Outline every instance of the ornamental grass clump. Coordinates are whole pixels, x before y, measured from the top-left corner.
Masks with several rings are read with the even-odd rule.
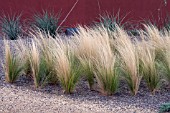
[[[158,70],[157,68],[158,72],[159,70],[160,75],[164,75],[160,78],[166,78],[164,79],[168,81],[170,80],[169,71],[170,73],[169,66],[169,38],[170,34],[169,36],[169,31],[165,28],[160,31],[158,28],[153,25],[145,25],[146,32],[144,32],[145,34],[149,39],[149,43],[152,44],[152,45],[155,49],[155,57]]]
[[[73,38],[73,42],[75,46],[74,48],[75,52],[75,55],[79,60],[82,66],[84,71],[83,72],[83,73],[85,76],[88,82],[90,90],[94,90],[94,71],[93,73],[94,69],[94,64],[93,60],[96,56],[97,54],[98,44],[96,42],[98,37],[97,36],[93,36],[95,35],[94,30],[86,27],[87,28],[79,27],[79,35],[75,35]]]
[[[39,87],[40,85],[40,81],[41,77],[40,72],[40,67],[39,69],[40,65],[40,54],[38,50],[37,46],[34,41],[33,43],[32,41],[32,45],[30,51],[30,57],[29,61],[31,65],[31,69],[34,82],[35,86],[35,87]]]
[[[78,81],[82,72],[82,69],[78,59],[75,56],[69,48],[70,47],[67,47],[68,45],[64,43],[61,39],[57,40],[56,38],[55,43],[55,51],[53,51],[54,56],[55,70],[56,70],[58,79],[64,89],[64,93],[68,94],[73,93],[73,92]]]
[[[117,91],[119,83],[119,69],[120,68],[116,67],[116,56],[112,55],[114,56],[108,56],[108,52],[107,54],[106,51],[101,51],[100,54],[101,54],[100,59],[96,59],[95,62],[96,62],[95,64],[95,68],[94,73],[95,71],[95,76],[97,80],[98,85],[100,89],[99,91],[103,94],[106,95],[111,95],[115,93]],[[109,57],[111,58],[108,58]]]
[[[25,39],[24,41],[21,39],[19,39],[15,41],[15,47],[18,54],[22,59],[23,65],[23,74],[27,76],[31,77],[32,73],[31,71],[30,56],[30,48],[31,46],[29,42],[29,39]]]
[[[40,54],[40,50],[39,50],[37,45],[36,42],[32,42],[32,45],[30,51],[30,59],[29,59],[31,67],[32,76],[34,81],[35,87],[37,88],[43,85],[45,84],[43,83],[45,83],[48,76],[46,74],[46,63],[44,57]]]
[[[145,42],[141,42],[138,48],[140,63],[140,74],[143,75],[144,80],[145,80],[147,85],[149,89],[152,93],[153,94],[155,94],[155,92],[159,86],[160,80],[161,80],[158,72],[158,68],[157,68],[159,64],[158,63],[156,60],[155,48],[151,45],[144,41]]]
[[[124,78],[127,82],[130,90],[133,95],[136,95],[138,91],[140,83],[142,77],[139,74],[139,59],[136,49],[135,45],[133,44],[130,38],[125,31],[118,27],[117,28],[117,29],[114,35],[115,39],[116,37],[115,43],[115,45],[114,43],[117,52],[119,56],[121,63],[121,69],[124,76]]]
[[[54,38],[56,35],[57,30],[59,26],[58,27],[59,19],[60,15],[58,15],[60,14],[56,15],[52,12],[44,11],[42,13],[38,13],[34,14],[34,20],[33,24],[35,28],[36,27],[43,32],[43,33],[48,34]]]
[[[15,54],[12,52],[11,51],[10,46],[8,41],[4,40],[5,50],[5,64],[4,62],[3,66],[5,73],[5,80],[10,83],[12,83],[16,81],[18,77],[22,74],[23,68],[22,60],[17,53]]]
[[[169,40],[170,35],[169,31],[165,31],[164,39],[165,41],[164,45],[165,47],[165,51],[164,49],[163,54],[161,60],[159,62],[161,66],[160,67],[164,76],[165,79],[169,84],[170,87],[170,38]]]
[[[46,39],[40,38],[41,34],[32,35],[34,36],[34,39],[32,40],[29,52],[29,59],[28,63],[30,64],[31,68],[31,72],[34,82],[34,83],[37,88],[41,86],[43,86],[49,83],[56,84],[57,82],[56,72],[55,71],[54,64],[52,56],[51,51],[48,51],[49,47],[47,44],[49,40],[50,39]],[[26,64],[25,66],[27,66]],[[50,45],[50,42],[49,43]],[[27,62],[26,63],[27,65]]]
[[[31,36],[33,36],[35,41],[36,41],[42,57],[43,57],[44,62],[46,66],[44,70],[45,76],[46,74],[46,79],[45,81],[46,83],[55,84],[57,83],[58,79],[57,79],[54,65],[53,56],[52,51],[53,53],[53,46],[55,41],[51,36],[45,35],[41,32],[37,32],[33,35]]]
[[[101,93],[105,95],[110,95],[116,92],[118,85],[118,78],[117,73],[114,73],[115,69],[114,65],[115,61],[115,56],[112,54],[113,52],[110,46],[110,41],[109,36],[107,31],[108,30],[101,26],[100,27],[98,26],[97,28],[93,28],[93,29],[86,27],[85,28],[79,27],[79,35],[75,35],[75,36],[73,39],[76,46],[75,49],[75,54],[78,59],[79,59],[84,71],[84,73],[83,73],[86,77],[89,84],[90,89],[94,91],[95,79],[96,78],[98,86],[99,86],[100,90]]]
[[[12,16],[8,15],[4,15],[0,18],[1,30],[7,37],[8,35],[8,38],[12,40],[16,40],[19,36],[21,33],[21,31],[22,27],[21,29],[20,19],[21,15],[10,15]]]
[[[126,27],[124,26],[128,23],[127,22],[123,22],[125,19],[127,15],[121,16],[120,17],[120,12],[116,13],[118,14],[113,14],[111,15],[107,13],[104,13],[104,14],[100,16],[99,20],[100,21],[96,23],[96,25],[100,25],[105,27],[107,30],[111,31],[115,31],[117,27],[117,25],[118,25],[123,28],[124,27]]]
[[[145,40],[149,41],[150,45],[151,43],[153,47],[154,46],[156,54],[156,59],[159,60],[163,60],[162,57],[163,59],[163,55],[166,48],[165,47],[165,39],[163,35],[164,33],[160,31],[159,30],[156,26],[149,24],[145,24],[144,27],[145,27],[145,31],[141,32],[140,34],[143,39],[144,40]]]
[[[94,58],[94,71],[97,82],[100,89],[99,91],[103,94],[106,95],[110,95],[114,94],[117,90],[119,83],[119,69],[116,60],[116,56],[112,50],[110,46],[109,39],[109,37],[105,37],[103,38],[102,36],[97,39],[100,40],[100,44],[98,40],[98,49],[97,51],[98,53],[96,58]]]

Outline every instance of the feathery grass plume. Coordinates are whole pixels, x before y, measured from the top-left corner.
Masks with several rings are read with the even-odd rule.
[[[92,74],[95,73],[95,76],[97,80],[98,85],[100,89],[100,92],[106,95],[111,95],[116,92],[118,85],[119,81],[118,74],[118,68],[115,67],[116,59],[116,55],[115,57],[114,52],[111,48],[110,40],[109,35],[107,31],[108,30],[101,26],[100,27],[94,28],[93,29],[85,27],[87,29],[79,28],[81,33],[80,32],[77,39],[78,41],[78,47],[75,47],[78,49],[78,53],[76,53],[76,55],[78,54],[78,57],[83,66],[87,69],[86,74],[88,74],[87,72],[91,71]],[[91,75],[87,75],[90,76],[94,81],[94,77]]]
[[[40,54],[38,50],[37,46],[34,41],[33,43],[32,41],[32,46],[30,50],[30,60],[29,58],[30,61],[32,74],[34,81],[35,86],[38,87],[40,86],[40,80],[41,78],[39,74],[40,60]]]
[[[94,76],[93,69],[94,67],[93,58],[95,58],[97,54],[98,44],[96,42],[98,37],[94,35],[96,34],[95,33],[94,30],[87,27],[83,28],[84,27],[79,27],[79,35],[75,35],[73,38],[74,44],[71,45],[75,45],[74,49],[75,51],[75,55],[79,60],[82,65],[84,72],[84,73],[89,84],[89,86],[90,90],[94,90]]]
[[[100,47],[99,43],[104,44],[110,45],[110,41],[108,32],[106,31],[108,30],[103,27],[105,26],[96,26],[95,28],[83,27],[79,26],[79,34],[74,36],[73,39],[75,47],[74,48],[76,57],[80,60],[80,62],[82,65],[84,70],[84,74],[85,74],[91,90],[94,90],[94,59],[98,57],[98,48]]]
[[[95,74],[97,81],[98,85],[100,89],[99,91],[103,94],[106,95],[111,95],[116,92],[118,87],[119,81],[119,75],[118,77],[119,73],[118,68],[114,68],[116,67],[114,66],[116,62],[114,61],[117,59],[111,59],[113,60],[109,65],[111,66],[106,67],[106,64],[104,64],[108,61],[105,61],[101,62],[101,61],[97,63],[97,60],[96,63],[96,68],[95,70],[96,74]],[[100,65],[102,64],[103,66]]]
[[[118,87],[119,81],[119,69],[116,65],[116,57],[111,49],[110,45],[107,45],[110,43],[105,43],[101,42],[101,45],[99,45],[98,53],[98,57],[94,59],[95,70],[94,70],[98,85],[100,89],[100,92],[105,95],[111,95],[116,92]]]
[[[159,31],[159,29],[155,26],[151,24],[146,24],[144,25],[145,29],[145,32],[142,33],[143,37],[145,34],[145,40],[149,40],[155,48],[156,55],[156,59],[158,60],[162,60],[163,55],[165,48],[165,40],[163,36],[163,32]]]
[[[18,54],[22,59],[23,65],[23,73],[27,76],[31,77],[32,73],[31,71],[30,56],[30,44],[29,39],[27,39],[23,40],[19,38],[16,42],[15,45],[16,50]]]
[[[44,62],[46,66],[45,70],[44,71],[44,72],[46,76],[46,81],[44,82],[52,84],[56,84],[58,80],[56,76],[55,67],[54,68],[53,54],[52,54],[54,46],[51,45],[54,45],[55,40],[50,36],[48,36],[44,34],[41,32],[36,32],[33,36],[35,41],[36,41],[39,48],[42,56],[44,60]],[[47,37],[49,38],[44,38]]]
[[[155,92],[159,85],[160,81],[160,77],[157,69],[158,63],[156,60],[155,49],[152,45],[148,44],[151,42],[142,41],[144,42],[140,42],[140,44],[138,44],[138,50],[140,62],[140,74],[143,75],[144,80],[145,80],[150,91],[154,94],[155,94]]]
[[[99,28],[101,27],[105,29],[107,30],[105,31],[107,31],[110,38],[111,46],[114,51],[115,51],[114,45],[113,43],[115,38],[114,35],[113,35],[117,28],[117,26],[122,27],[120,28],[124,28],[130,25],[130,21],[128,21],[124,22],[124,20],[127,18],[125,17],[129,14],[121,15],[120,14],[120,9],[117,13],[109,14],[106,12],[104,14],[100,15],[99,22],[96,22],[95,25],[98,29],[99,26]]]
[[[116,50],[118,53],[120,57],[121,63],[122,61],[121,66],[124,77],[128,84],[130,90],[133,95],[136,95],[138,91],[140,83],[142,77],[139,74],[139,60],[135,45],[132,42],[130,38],[125,31],[117,26],[117,29],[114,35],[116,37],[115,44],[114,44],[116,48]]]
[[[95,76],[97,80],[98,85],[100,89],[100,92],[106,95],[111,95],[116,92],[118,87],[119,81],[119,69],[116,64],[119,62],[116,62],[116,55],[113,53],[116,51],[112,50],[111,45],[109,34],[108,35],[107,29],[101,26],[96,29],[93,30],[92,35],[95,39],[96,40],[93,44],[97,46],[96,55],[93,59],[94,65],[94,70]]]
[[[157,47],[157,46],[159,47],[163,44],[161,43],[165,43],[164,42],[163,38],[162,38],[158,28],[155,26],[151,24],[144,24],[145,30],[145,35],[147,36],[148,40],[152,41],[153,44]]]
[[[83,68],[83,71],[86,77],[89,84],[89,86],[90,90],[94,90],[94,85],[95,81],[94,83],[94,78],[93,67],[94,69],[93,63],[90,59],[85,56],[84,55],[82,59],[82,57],[77,57],[79,60]]]
[[[14,14],[12,15],[3,15],[0,19],[1,29],[4,34],[5,32],[5,35],[7,35],[9,39],[14,40],[16,40],[21,33],[21,26],[20,21],[21,13],[20,15]]]
[[[147,41],[150,46],[153,46],[155,53],[155,61],[157,62],[156,64],[158,72],[166,71],[164,70],[165,68],[163,64],[163,62],[165,62],[166,45],[166,37],[164,36],[166,33],[166,29],[164,29],[160,31],[159,30],[155,25],[151,24],[144,24],[145,29],[144,31],[140,31],[140,36],[143,41],[142,44],[143,42],[147,43],[144,41]]]
[[[61,84],[64,89],[64,91],[67,95],[68,94],[73,92],[77,82],[78,82],[80,75],[82,71],[82,69],[79,62],[74,55],[74,53],[72,53],[68,46],[68,44],[66,44],[60,39],[56,39],[55,42],[56,43],[55,46],[55,51],[53,51],[53,53],[55,57],[54,56],[55,67],[57,74],[57,76]]]
[[[45,81],[47,76],[45,72],[46,72],[46,65],[44,57],[40,54],[40,50],[38,50],[38,46],[37,46],[36,42],[32,42],[32,46],[30,50],[30,61],[32,74],[35,86],[37,88],[42,85],[43,85]]]
[[[169,39],[170,35],[170,32],[165,29],[164,30],[164,36],[165,44],[164,42],[165,48],[165,49],[162,56],[161,60],[159,60],[160,67],[163,74],[165,78],[165,81],[166,79],[169,84],[170,87],[170,37]]]
[[[9,43],[7,40],[4,40],[5,50],[5,64],[3,66],[5,73],[5,78],[7,82],[11,83],[15,82],[22,72],[23,70],[23,66],[22,61],[19,56],[20,55],[15,54],[12,52],[11,51]]]

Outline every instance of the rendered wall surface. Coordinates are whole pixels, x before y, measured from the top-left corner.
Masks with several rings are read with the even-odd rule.
[[[130,20],[135,22],[139,22],[143,20],[150,19],[158,22],[159,23],[163,22],[167,13],[170,13],[170,0],[166,0],[168,4],[165,4],[164,0],[79,0],[79,1],[76,6],[68,17],[64,24],[68,26],[72,25],[81,24],[89,24],[98,18],[100,13],[101,14],[105,11],[112,14],[113,12],[115,13],[119,11],[120,11],[120,15],[127,15],[125,19]],[[77,0],[0,0],[0,14],[5,13],[11,13],[22,12],[23,16],[23,18],[27,18],[32,16],[34,12],[40,11],[43,9],[47,9],[51,10],[52,8],[57,14],[57,12],[62,10],[62,15],[61,19],[63,19],[76,1]]]

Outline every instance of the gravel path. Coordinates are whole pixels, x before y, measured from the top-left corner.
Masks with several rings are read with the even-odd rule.
[[[50,85],[40,89],[34,89],[33,81],[28,78],[21,76],[19,80],[15,84],[10,84],[5,82],[3,73],[2,68],[0,68],[1,72],[0,77],[0,113],[54,113],[58,112],[63,113],[68,113],[72,112],[77,113],[112,113],[110,112],[117,113],[157,113],[161,104],[166,102],[170,102],[170,89],[163,87],[165,88],[158,90],[155,96],[151,95],[143,81],[141,84],[139,92],[136,96],[131,96],[126,84],[121,83],[118,93],[112,96],[104,96],[99,93],[95,91],[89,91],[87,84],[87,82],[83,80],[77,85],[75,93],[70,95],[64,95],[61,86],[57,85]],[[0,39],[0,54],[2,54],[3,44]]]

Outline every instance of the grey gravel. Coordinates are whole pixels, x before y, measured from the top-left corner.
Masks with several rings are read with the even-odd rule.
[[[81,80],[77,85],[76,90],[73,94],[69,95],[64,94],[62,89],[60,85],[49,85],[42,88],[36,89],[31,79],[24,76],[21,76],[14,84],[10,84],[5,82],[4,73],[1,66],[0,68],[1,72],[0,77],[0,113],[72,113],[70,112],[79,113],[112,113],[110,112],[117,113],[158,113],[159,107],[162,103],[170,102],[170,90],[164,85],[154,96],[150,94],[144,82],[142,81],[138,94],[135,96],[131,96],[126,84],[123,82],[121,82],[118,93],[112,96],[102,96],[99,92],[95,91],[89,91],[87,83],[85,80]],[[2,51],[3,47],[3,43],[0,39],[0,56],[2,60],[3,58]]]

